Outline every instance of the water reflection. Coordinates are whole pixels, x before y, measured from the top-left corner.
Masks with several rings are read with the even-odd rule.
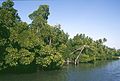
[[[93,64],[80,64],[76,66],[73,65],[65,66],[64,67],[62,70],[58,71],[41,71],[36,73],[26,74],[13,74],[9,73],[5,74],[0,74],[0,81],[120,81],[120,60],[115,60],[117,61],[108,61],[110,62],[106,61],[107,62],[101,61],[97,62]]]
[[[44,71],[42,71],[40,72],[28,74],[6,74],[0,75],[0,81],[66,81],[66,77],[63,73],[62,71],[46,71],[48,72]]]

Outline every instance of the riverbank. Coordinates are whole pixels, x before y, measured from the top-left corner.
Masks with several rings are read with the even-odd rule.
[[[25,73],[19,74],[10,74],[12,73],[4,74],[0,74],[0,81],[119,81],[120,79],[120,73],[119,75],[120,71],[120,60],[112,60],[114,61],[110,60],[112,61],[99,61],[94,64],[89,63],[89,64],[82,63],[76,66],[70,64],[69,66],[64,66],[64,68],[60,70],[46,71],[41,71],[33,73],[23,74]]]

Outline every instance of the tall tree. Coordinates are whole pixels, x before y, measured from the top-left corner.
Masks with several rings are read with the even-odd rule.
[[[6,52],[7,54],[6,49],[9,45],[10,47],[10,42],[9,38],[11,34],[11,30],[14,26],[15,28],[16,23],[20,21],[20,17],[18,15],[17,10],[13,8],[14,4],[13,1],[9,0],[7,0],[1,4],[3,5],[1,6],[0,7],[0,61],[3,65],[4,61],[4,59]]]

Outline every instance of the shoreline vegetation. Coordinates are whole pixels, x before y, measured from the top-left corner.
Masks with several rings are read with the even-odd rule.
[[[48,17],[50,14],[48,5],[40,5],[39,8],[29,15],[29,18],[33,21],[29,24],[26,24],[28,23],[22,21],[19,16],[16,9],[14,7],[14,2],[11,0],[5,0],[0,7],[0,71],[3,72],[10,72],[8,71],[15,72],[28,72],[29,69],[31,73],[32,72],[40,70],[52,70],[61,69],[64,65],[65,64],[74,63],[75,65],[79,63],[93,63],[97,61],[98,60],[108,60],[119,59],[120,54],[120,50],[114,49],[116,48],[111,48],[103,44],[108,40],[106,38],[95,40],[89,37],[84,34],[78,34],[72,38],[69,38],[69,37],[68,33],[66,33],[61,29],[61,25],[50,26],[47,22]]]

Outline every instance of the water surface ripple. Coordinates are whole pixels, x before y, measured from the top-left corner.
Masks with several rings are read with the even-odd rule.
[[[120,60],[116,60],[114,61],[108,61],[104,62],[104,61],[97,62],[94,64],[80,64],[76,66],[73,65],[65,66],[64,67],[62,70],[58,71],[41,71],[36,73],[24,74],[13,74],[9,73],[5,74],[0,74],[0,81],[120,81]]]

